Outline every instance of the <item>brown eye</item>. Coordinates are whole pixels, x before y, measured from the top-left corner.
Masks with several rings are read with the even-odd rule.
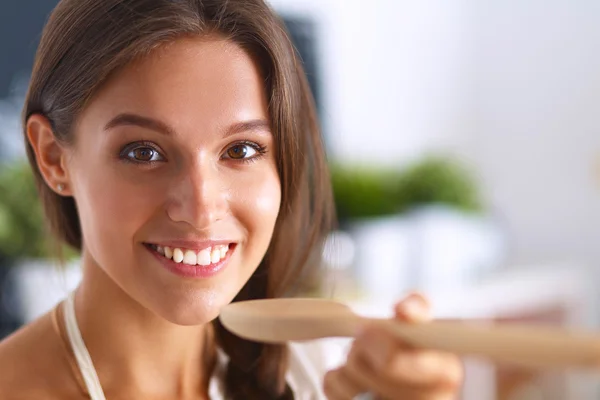
[[[138,148],[133,150],[132,153],[133,158],[137,161],[146,162],[152,161],[153,158],[155,154],[156,153],[154,149],[148,148],[143,148]]]
[[[243,159],[254,156],[257,151],[248,145],[244,144],[239,144],[231,147],[227,150],[227,154],[228,158],[235,159]]]
[[[125,160],[137,163],[150,163],[160,161],[165,161],[165,159],[162,155],[153,145],[137,142],[138,143],[133,143],[125,147],[120,154],[120,157]]]

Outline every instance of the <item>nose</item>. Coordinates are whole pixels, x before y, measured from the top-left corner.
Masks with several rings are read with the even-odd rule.
[[[175,222],[185,222],[197,230],[206,230],[215,222],[223,218],[227,211],[227,190],[216,166],[198,164],[189,168],[183,169],[170,188],[170,192],[168,196],[167,213],[171,220]]]

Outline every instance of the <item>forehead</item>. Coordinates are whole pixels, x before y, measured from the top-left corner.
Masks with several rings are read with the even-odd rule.
[[[200,124],[213,124],[217,128],[239,120],[258,118],[268,118],[264,82],[257,64],[249,54],[238,45],[228,40],[216,38],[187,38],[175,41],[156,50],[153,54],[129,65],[114,75],[104,86],[88,106],[90,116],[105,119],[124,112],[140,113],[164,120],[172,124],[183,128],[196,126]]]

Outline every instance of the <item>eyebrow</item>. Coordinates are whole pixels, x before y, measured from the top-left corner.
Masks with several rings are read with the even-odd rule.
[[[162,134],[173,136],[175,135],[175,130],[167,124],[159,120],[135,114],[127,113],[122,113],[113,118],[105,125],[104,130],[106,131],[121,126],[136,126],[155,131]],[[243,132],[254,131],[261,131],[270,132],[270,124],[265,119],[255,119],[251,120],[245,121],[235,123],[228,127],[223,136],[226,137]]]

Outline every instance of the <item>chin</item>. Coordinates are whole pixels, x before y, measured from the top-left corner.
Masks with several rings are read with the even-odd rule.
[[[188,293],[182,298],[175,301],[166,301],[160,304],[156,313],[168,321],[174,324],[184,326],[190,326],[203,325],[209,323],[219,316],[221,309],[232,301],[234,295],[228,296],[216,290],[203,290],[201,291],[193,291],[196,293]]]

